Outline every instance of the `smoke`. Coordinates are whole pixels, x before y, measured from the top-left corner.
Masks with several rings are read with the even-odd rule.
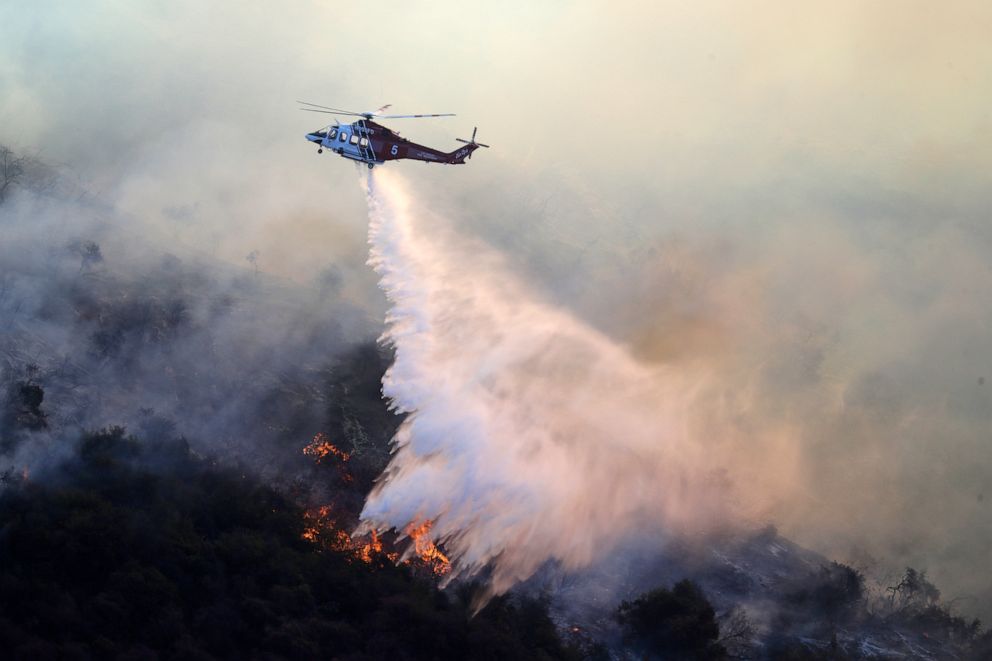
[[[622,347],[567,312],[546,302],[511,271],[500,255],[483,244],[459,237],[444,220],[418,207],[396,175],[378,173],[368,179],[370,261],[391,304],[383,340],[395,347],[395,362],[384,378],[383,391],[398,411],[409,414],[395,438],[395,455],[361,513],[365,528],[402,530],[425,519],[433,522],[431,534],[451,552],[456,574],[474,575],[489,565],[492,591],[499,593],[531,575],[548,559],[575,570],[600,559],[633,532],[700,534],[747,512],[746,504],[730,507],[727,456],[712,456],[714,445],[701,438],[707,425],[696,405],[713,384],[705,371],[641,365]]]
[[[0,3],[0,141],[66,164],[96,196],[121,212],[118,247],[82,228],[73,210],[50,236],[100,241],[106,271],[142,273],[122,261],[148,243],[191,264],[209,256],[233,272],[247,267],[245,256],[258,249],[260,270],[308,286],[318,273],[341,285],[340,297],[379,320],[384,302],[364,261],[365,206],[338,159],[318,158],[301,136],[321,125],[312,114],[295,111],[294,98],[361,109],[391,102],[397,110],[457,112],[451,122],[396,124],[411,140],[443,146],[475,125],[493,148],[461,170],[391,163],[416,180],[418,198],[458,222],[459,234],[481,238],[498,249],[508,267],[550,300],[653,366],[678,369],[695,390],[685,414],[700,450],[722,466],[749,510],[767,514],[789,538],[843,560],[854,545],[900,573],[906,564],[925,568],[947,595],[992,595],[987,559],[992,543],[990,423],[992,419],[991,207],[992,137],[986,80],[992,68],[991,5],[978,0],[942,4],[896,1],[741,4],[660,2],[618,13],[610,3],[447,3],[447,8],[289,5],[276,12],[234,3],[115,3]],[[259,373],[281,373],[270,349],[289,351],[325,304],[305,298],[290,317],[272,307],[241,308],[229,325],[200,326],[185,363],[198,368],[213,346],[227,347],[218,375],[259,356],[265,369],[223,379],[235,393]],[[48,246],[25,251],[7,221],[0,236],[1,268],[21,255],[38,266],[49,264]],[[244,288],[225,275],[212,298],[245,300]],[[32,297],[10,277],[4,316]],[[206,417],[226,437],[251,399],[223,419]],[[323,339],[292,355],[296,363],[323,359]],[[473,276],[488,268],[468,254],[457,265]],[[52,322],[52,344],[76,356],[88,346],[62,343]],[[176,406],[173,398],[140,404],[162,412]],[[377,25],[377,49],[367,48],[369,22]],[[30,232],[39,218],[25,214],[19,223]],[[46,409],[60,400],[44,383]],[[436,229],[419,208],[412,221]]]
[[[373,338],[377,331],[364,310],[350,303],[340,279],[347,277],[346,264],[306,287],[255,269],[242,257],[240,266],[209,258],[177,242],[164,241],[146,217],[125,215],[54,172],[42,179],[28,173],[0,206],[0,408],[0,489],[6,472],[25,470],[34,474],[72,450],[72,442],[81,432],[119,424],[147,440],[185,436],[197,451],[235,461],[271,475],[297,458],[299,448],[323,425],[327,415],[326,386],[330,367],[355,344]]]

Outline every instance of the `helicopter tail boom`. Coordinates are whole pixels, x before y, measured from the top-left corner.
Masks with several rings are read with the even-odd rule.
[[[480,147],[489,148],[488,144],[479,143],[475,140],[477,131],[477,126],[473,130],[472,136],[469,140],[458,138],[456,140],[465,144],[466,146],[460,148],[448,154],[450,160],[448,162],[454,164],[464,164],[466,159],[470,159],[473,152]]]
[[[480,146],[476,144],[470,143],[465,146],[459,148],[447,154],[446,153],[447,158],[446,162],[450,164],[465,164],[466,159],[470,158],[472,153]]]

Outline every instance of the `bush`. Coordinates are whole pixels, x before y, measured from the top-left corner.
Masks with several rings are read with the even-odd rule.
[[[117,427],[81,438],[70,461],[0,492],[0,648],[11,658],[269,658],[411,659],[460,658],[569,659],[576,655],[562,644],[542,602],[504,598],[495,600],[473,619],[466,600],[438,591],[432,583],[417,579],[407,568],[389,563],[365,564],[351,555],[304,541],[304,513],[294,502],[251,477],[194,456],[183,439],[145,443]]]
[[[850,621],[857,616],[865,591],[863,575],[855,569],[837,562],[833,562],[818,571],[794,582],[786,588],[783,600],[784,609],[779,616],[778,629],[788,629],[799,623],[820,623],[832,629],[838,625]]]
[[[671,590],[660,588],[644,594],[632,602],[623,601],[616,614],[624,632],[626,640],[650,654],[667,659],[725,659],[726,651],[718,642],[719,630],[714,611],[701,589],[689,579],[675,584]]]

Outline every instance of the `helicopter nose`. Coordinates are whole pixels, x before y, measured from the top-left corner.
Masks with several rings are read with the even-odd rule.
[[[324,137],[317,132],[307,133],[306,136],[307,140],[313,142],[320,142]]]

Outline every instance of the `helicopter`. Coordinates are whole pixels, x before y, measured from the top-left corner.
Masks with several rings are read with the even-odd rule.
[[[392,106],[386,105],[372,112],[357,112],[332,108],[302,101],[296,101],[307,107],[300,110],[343,116],[354,116],[362,118],[350,124],[340,124],[336,119],[334,124],[305,135],[307,140],[318,145],[318,154],[326,149],[345,158],[364,163],[371,169],[389,160],[409,159],[442,164],[463,164],[478,147],[490,147],[475,140],[477,127],[473,130],[471,139],[455,138],[466,145],[451,152],[445,152],[409,141],[394,131],[372,120],[377,119],[393,119],[443,117],[456,116],[449,113],[437,114],[387,115],[381,114]]]

